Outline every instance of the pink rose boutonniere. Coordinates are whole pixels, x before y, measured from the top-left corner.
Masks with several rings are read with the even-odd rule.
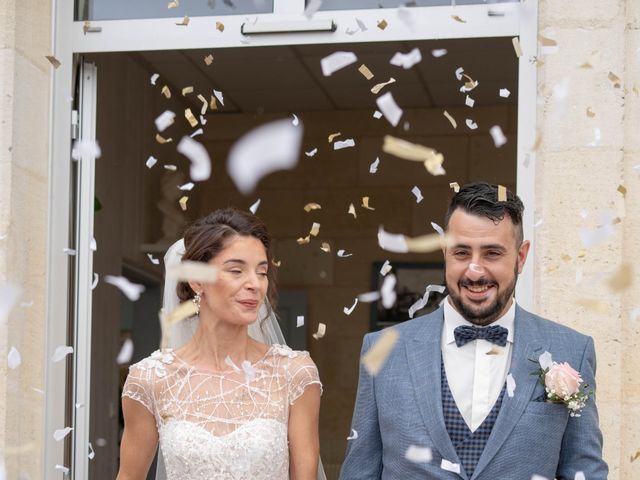
[[[566,362],[560,363],[552,361],[552,355],[548,352],[544,352],[538,359],[539,369],[536,373],[545,389],[545,396],[546,402],[564,404],[569,410],[572,417],[579,417],[581,412],[593,391],[587,391],[588,385],[584,384],[580,374]]]

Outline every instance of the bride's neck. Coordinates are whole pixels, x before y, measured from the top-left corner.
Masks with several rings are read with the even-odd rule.
[[[226,360],[228,356],[236,365],[240,365],[242,361],[249,360],[252,353],[252,342],[248,334],[247,325],[234,325],[219,321],[209,321],[201,318],[196,332],[189,346],[189,357],[201,364],[217,370],[227,369]]]

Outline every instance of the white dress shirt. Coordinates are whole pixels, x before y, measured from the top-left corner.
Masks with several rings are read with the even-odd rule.
[[[460,348],[455,344],[454,328],[464,325],[473,326],[473,324],[464,319],[450,303],[449,296],[444,302],[444,325],[441,344],[443,361],[448,384],[456,404],[467,425],[473,432],[481,425],[492,409],[504,385],[510,367],[514,334],[515,299],[506,313],[490,325],[499,325],[508,329],[507,344],[503,348],[483,339],[472,340]]]

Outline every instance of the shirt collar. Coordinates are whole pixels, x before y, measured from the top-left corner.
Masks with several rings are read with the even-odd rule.
[[[465,325],[470,326],[475,326],[461,315],[451,304],[449,300],[449,295],[443,300],[444,308],[444,323],[445,343],[448,344],[455,342],[454,331],[456,327]],[[516,303],[514,298],[510,307],[504,315],[490,325],[499,325],[508,329],[507,341],[513,344],[514,332],[515,308]]]

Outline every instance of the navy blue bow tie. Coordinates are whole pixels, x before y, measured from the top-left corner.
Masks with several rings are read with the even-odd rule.
[[[455,341],[457,346],[460,347],[471,341],[478,339],[483,339],[502,347],[506,345],[508,333],[508,329],[499,325],[494,325],[487,327],[481,328],[469,326],[459,326],[455,328],[454,333]]]

